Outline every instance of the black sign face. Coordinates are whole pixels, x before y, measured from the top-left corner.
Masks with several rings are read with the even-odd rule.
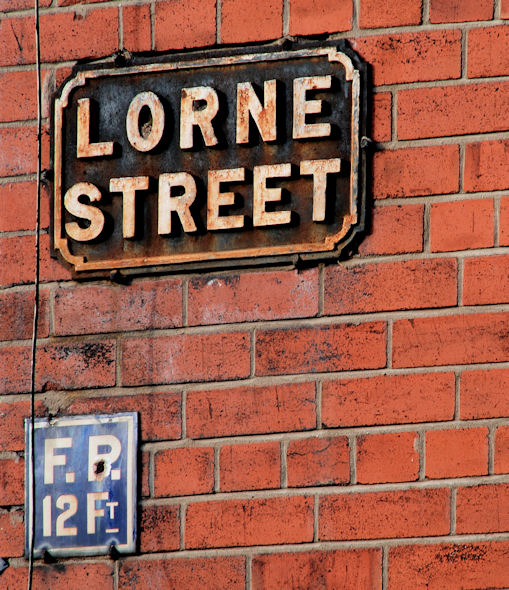
[[[55,174],[53,247],[77,273],[168,266],[176,269],[246,262],[255,259],[271,260],[298,256],[307,258],[335,256],[362,225],[361,152],[361,76],[355,55],[330,46],[276,52],[210,56],[201,60],[188,55],[173,61],[81,70],[65,84],[55,102],[54,159]]]

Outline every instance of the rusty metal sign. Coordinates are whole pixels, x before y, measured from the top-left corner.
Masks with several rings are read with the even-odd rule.
[[[205,55],[187,54],[153,60],[134,58],[119,68],[112,60],[77,70],[62,88],[54,104],[54,146],[53,250],[77,273],[103,274],[115,270],[132,271],[163,267],[174,270],[289,260],[335,257],[362,227],[364,196],[364,156],[360,143],[364,131],[363,65],[350,49],[333,45],[308,45],[290,50],[258,48],[247,53],[218,52]]]

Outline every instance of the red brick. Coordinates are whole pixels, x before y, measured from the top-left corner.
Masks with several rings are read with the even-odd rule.
[[[33,282],[35,278],[35,236],[22,236],[20,237],[6,237],[0,238],[0,258],[3,262],[0,266],[0,286],[8,286]],[[49,256],[49,235],[41,235],[40,277],[42,281],[63,280],[70,278],[70,272],[58,262]]]
[[[109,414],[113,413],[139,411],[140,428],[142,440],[149,441],[179,439],[181,435],[181,393],[152,393],[124,396],[79,397],[74,399],[66,409],[67,414],[105,413]]]
[[[509,415],[509,396],[506,395],[509,390],[509,369],[496,369],[494,370],[463,371],[461,375],[461,392],[460,411],[462,419],[480,419],[487,418],[504,417]]]
[[[494,208],[492,199],[484,199],[480,200],[473,200],[437,203],[432,203],[430,211],[430,247],[433,252],[453,251],[489,247],[494,246]]]
[[[509,19],[509,0],[501,0],[501,2],[500,17],[503,19]]]
[[[237,0],[222,0],[221,9],[221,39],[222,43],[249,42],[280,38],[282,34],[282,24],[283,4],[282,0],[257,0],[256,6],[254,10],[247,8],[246,4]]]
[[[382,586],[381,577],[381,549],[357,549],[356,550],[322,551],[257,555],[253,557],[252,566],[252,586],[254,590],[279,590],[283,588],[297,590],[316,588],[347,588],[353,590],[381,590]]]
[[[136,52],[151,51],[151,32],[150,9],[150,5],[129,5],[127,6],[122,6],[123,32],[123,47],[130,51]]]
[[[173,49],[210,45],[216,41],[216,0],[171,0],[156,3],[155,8],[155,49],[159,51]]]
[[[170,559],[132,560],[124,560],[120,561],[119,588],[130,588],[134,590],[145,590],[178,588],[180,590],[195,590],[199,588],[210,590],[245,590],[245,558],[241,556],[226,556],[226,557]]]
[[[35,46],[34,23],[33,16],[27,17],[3,18],[0,24],[0,47],[2,47],[2,51],[0,55],[0,66],[13,65],[18,65],[30,63],[35,63]]]
[[[115,365],[116,345],[114,341],[105,340],[95,342],[52,344],[41,345],[38,349],[37,358],[36,389],[45,391],[55,389],[77,389],[95,387],[107,387],[115,384]],[[0,393],[21,393],[29,391],[30,385],[30,369],[31,349],[29,345],[17,345],[0,349]]]
[[[150,484],[149,480],[150,460],[150,453],[146,452],[141,452],[141,474],[140,478],[141,482],[140,487],[142,497],[150,497]]]
[[[491,27],[471,29],[468,33],[468,76],[472,78],[477,77],[500,76],[506,75],[509,70],[509,60],[506,49],[509,43],[509,26],[495,26]]]
[[[313,540],[313,501],[312,497],[298,496],[242,500],[202,502],[189,504],[186,514],[186,548],[192,548],[251,546],[309,542]]]
[[[366,483],[400,482],[417,480],[419,473],[419,454],[416,449],[418,437],[416,432],[403,432],[401,433],[385,433],[361,436],[357,440],[357,483]]]
[[[306,439],[289,441],[287,455],[287,467],[288,487],[294,487],[324,485],[331,485],[348,483],[350,479],[349,446],[347,437],[334,437],[322,438],[315,437]]]
[[[0,510],[0,553],[3,558],[12,557],[21,557],[24,553],[24,525],[23,512],[20,510],[6,511]]]
[[[442,87],[420,88],[400,91],[398,95],[398,140],[410,139],[505,131],[509,125],[509,82],[494,82],[492,83],[473,83]],[[443,166],[448,165],[444,162],[434,170],[435,174]]]
[[[131,338],[123,341],[122,356],[122,375],[123,385],[140,385],[147,384],[210,381],[216,381],[247,377],[250,371],[250,342],[248,333],[220,333],[218,334],[204,334],[178,335],[155,338]]]
[[[353,313],[362,313],[389,310],[412,309],[454,306],[457,301],[457,262],[452,259],[435,259],[431,260],[414,260],[402,262],[376,263],[345,267],[339,265],[325,269],[324,313],[328,315],[337,315]]]
[[[164,551],[171,551],[179,549],[180,545],[180,529],[179,506],[151,505],[143,505],[141,512],[140,537],[140,549],[141,553],[150,553]]]
[[[0,459],[0,506],[20,505],[24,505],[24,480],[25,464],[23,459],[17,457],[12,459],[4,458]]]
[[[318,34],[328,32],[336,32],[347,31],[352,28],[353,6],[352,0],[345,0],[333,3],[326,0],[290,0],[289,25],[289,31],[290,35],[305,35]]]
[[[509,197],[500,199],[500,209],[499,232],[499,245],[504,246],[509,245]]]
[[[465,259],[464,266],[463,293],[463,305],[478,305],[504,303],[509,301],[509,255]]]
[[[506,532],[509,527],[509,484],[500,485],[481,485],[457,489],[457,508],[456,527],[457,533],[473,533]]]
[[[0,206],[2,213],[0,217],[0,232],[27,230],[34,230],[36,223],[36,184],[29,181],[27,182],[17,182],[2,184],[0,186]],[[49,196],[47,191],[42,185],[41,196],[41,228],[46,229],[49,224]],[[23,211],[23,215],[20,215],[20,211]]]
[[[191,495],[212,492],[214,485],[214,452],[213,448],[192,447],[190,448],[176,448],[157,451],[154,456],[154,497]]]
[[[313,429],[316,425],[315,388],[313,383],[295,383],[271,386],[243,387],[206,391],[195,391],[187,393],[186,423],[188,436],[192,438],[202,438],[262,433],[287,432]]]
[[[279,488],[281,481],[280,447],[278,442],[268,442],[266,443],[256,443],[237,445],[226,445],[220,448],[220,491],[229,491],[263,489]]]
[[[458,146],[452,145],[409,148],[374,153],[373,162],[373,196],[378,199],[452,193],[457,192],[459,188],[459,151]]]
[[[509,141],[489,141],[477,143],[470,143],[466,145],[465,156],[465,164],[464,187],[467,192],[487,191],[496,190],[504,190],[509,184],[509,173],[507,163],[509,156]]]
[[[154,281],[134,282],[128,286],[110,285],[74,287],[70,289],[60,288],[55,292],[54,309],[54,335],[86,334],[102,332],[116,332],[177,327],[182,325],[182,283],[178,280],[164,281]]]
[[[24,291],[8,292],[0,292],[0,341],[28,339],[32,337],[35,298],[34,289]],[[48,293],[45,291],[41,291],[39,301],[39,310],[38,337],[43,338],[48,336],[49,332],[49,310]]]
[[[465,429],[434,430],[426,432],[425,439],[426,469],[426,478],[447,478],[480,475],[488,474],[488,428],[470,428]]]
[[[255,273],[209,278],[195,278],[189,282],[188,308],[188,321],[190,325],[197,325],[283,319],[314,316],[318,313],[318,269],[303,272],[287,271]]]
[[[425,374],[382,376],[368,378],[327,381],[323,383],[322,398],[322,420],[326,427],[340,427],[370,425],[426,422],[452,420],[454,412],[455,378],[453,373],[431,373]]]
[[[495,438],[494,467],[494,472],[497,474],[509,473],[509,426],[502,426],[496,429]]]
[[[353,494],[329,495],[320,499],[319,512],[319,540],[345,540],[428,536],[448,534],[450,526],[450,491],[446,489],[431,489],[419,490],[414,490]]]
[[[21,451],[25,449],[24,419],[30,416],[30,401],[15,401],[13,402],[0,402],[0,452],[13,451]],[[36,401],[36,416],[43,416],[45,408],[41,401]]]
[[[371,136],[373,140],[379,142],[390,141],[392,134],[392,95],[388,92],[373,94],[372,101],[372,123]]]
[[[0,129],[0,176],[12,176],[31,173],[35,172],[37,167],[37,132],[35,127],[12,127]]]
[[[423,248],[423,225],[424,205],[406,205],[404,206],[391,206],[375,207],[372,211],[371,227],[370,232],[362,241],[357,250],[361,256],[376,255],[385,255],[417,252],[421,252]]]
[[[410,580],[412,590],[427,590],[433,588],[443,588],[449,590],[462,590],[468,588],[503,588],[509,586],[509,542],[492,542],[490,543],[423,545],[409,545],[389,549],[389,589],[394,590],[403,590],[408,588]]]
[[[509,349],[509,343],[507,339],[507,327],[508,315],[502,313],[419,318],[395,322],[393,330],[393,363],[395,367],[434,366],[454,364],[467,364],[487,362],[501,362],[506,360]]]
[[[29,71],[7,72],[2,73],[1,79],[2,87],[2,101],[0,101],[0,121],[4,122],[11,121],[20,121],[24,120],[35,119],[37,115],[37,95],[34,90],[36,86],[36,73],[34,69]],[[43,85],[47,74],[43,78]]]
[[[270,375],[313,372],[323,372],[384,367],[386,362],[385,355],[386,337],[385,324],[381,322],[358,324],[346,324],[278,330],[259,330],[256,334],[256,375]]]
[[[383,2],[376,0],[361,0],[359,11],[359,24],[361,28],[377,28],[421,24],[421,8],[422,0],[409,0],[403,4],[395,0],[386,0]]]
[[[113,562],[88,562],[57,564],[41,566],[36,564],[33,577],[33,590],[74,590],[78,579],[81,587],[91,590],[113,590],[114,586],[113,569]],[[11,566],[2,573],[2,590],[19,590],[27,585],[28,568]]]
[[[423,81],[457,78],[461,77],[461,32],[456,30],[395,34],[357,38],[352,43],[353,48],[371,64],[373,75],[374,85],[395,84]]]
[[[0,0],[0,12],[6,12],[18,10],[33,9],[33,2],[30,0]],[[41,7],[47,7],[51,5],[51,0],[40,0],[39,5]]]
[[[493,4],[492,0],[430,0],[430,22],[434,23],[449,22],[460,22],[486,20],[491,20],[493,16]]]

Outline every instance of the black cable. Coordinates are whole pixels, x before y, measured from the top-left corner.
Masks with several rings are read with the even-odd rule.
[[[36,379],[36,354],[39,310],[40,256],[40,216],[42,157],[42,100],[40,54],[39,5],[39,0],[35,0],[35,35],[37,94],[37,171],[36,204],[35,251],[35,278],[33,323],[31,355],[31,377],[30,402],[31,410],[30,433],[30,494],[31,498],[30,509],[29,554],[28,582],[27,589],[31,590],[33,582],[33,570],[35,539],[35,459],[35,401]]]

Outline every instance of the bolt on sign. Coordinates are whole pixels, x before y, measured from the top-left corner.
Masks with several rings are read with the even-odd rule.
[[[137,56],[118,68],[112,60],[77,70],[61,89],[54,108],[54,159],[53,248],[78,274],[165,267],[176,269],[226,266],[335,257],[363,226],[364,190],[364,155],[359,141],[364,132],[364,66],[348,47],[333,45],[308,45],[291,50],[256,48],[246,53],[226,51],[168,56],[156,62]]]
[[[30,467],[31,445],[31,419],[25,419],[26,453],[26,506],[25,554],[29,555],[32,530],[32,510],[35,516],[34,556],[39,557],[46,551],[53,556],[92,555],[108,553],[113,545],[119,553],[132,553],[136,546],[137,436],[138,432],[137,413],[124,413],[114,415],[74,416],[50,420],[43,417],[34,421],[34,437],[35,467],[33,475]],[[32,482],[36,492],[32,495]]]

